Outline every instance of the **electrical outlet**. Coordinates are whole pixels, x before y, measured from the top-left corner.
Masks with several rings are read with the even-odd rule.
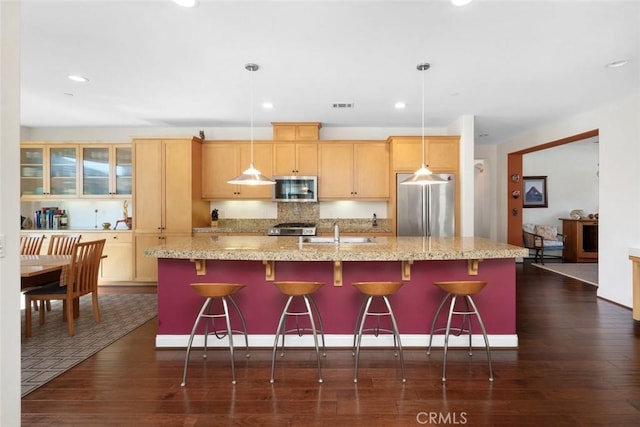
[[[0,258],[4,258],[5,256],[5,236],[4,234],[0,234]]]

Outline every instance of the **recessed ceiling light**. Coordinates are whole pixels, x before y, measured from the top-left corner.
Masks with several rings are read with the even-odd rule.
[[[68,78],[69,79],[75,82],[79,82],[84,83],[89,81],[89,79],[85,77],[78,75],[69,75]]]
[[[451,3],[455,6],[463,6],[467,5],[473,1],[471,0],[451,0]]]
[[[606,67],[609,68],[616,68],[621,67],[627,64],[628,62],[628,60],[618,60],[607,64]]]
[[[406,108],[406,103],[404,102],[396,102],[394,105],[395,108],[398,109],[402,109]]]
[[[263,102],[262,105],[263,108],[266,109],[273,109],[274,107],[273,103],[269,102]]]
[[[198,0],[173,0],[174,2],[175,3],[180,6],[190,8],[194,7],[198,5]]]

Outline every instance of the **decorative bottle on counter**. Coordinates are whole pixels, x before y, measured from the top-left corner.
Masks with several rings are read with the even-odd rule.
[[[64,229],[66,229],[68,226],[68,217],[66,211],[67,210],[62,210],[62,213],[59,220],[59,228]]]

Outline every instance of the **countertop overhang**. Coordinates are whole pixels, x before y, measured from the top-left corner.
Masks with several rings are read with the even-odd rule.
[[[487,259],[496,258],[515,258],[528,255],[528,249],[477,237],[460,237],[450,238],[428,237],[381,237],[373,238],[371,243],[300,243],[298,237],[238,236],[197,236],[189,238],[174,238],[170,244],[146,248],[144,252],[146,256],[160,258],[227,260],[290,261],[400,261]]]

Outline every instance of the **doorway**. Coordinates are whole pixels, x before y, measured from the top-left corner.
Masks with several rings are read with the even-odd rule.
[[[565,138],[549,142],[508,154],[507,163],[508,196],[507,211],[507,242],[513,245],[522,246],[523,204],[520,195],[522,191],[523,159],[524,155],[576,142],[594,138],[598,138],[599,133],[597,129],[590,131],[578,134]]]

